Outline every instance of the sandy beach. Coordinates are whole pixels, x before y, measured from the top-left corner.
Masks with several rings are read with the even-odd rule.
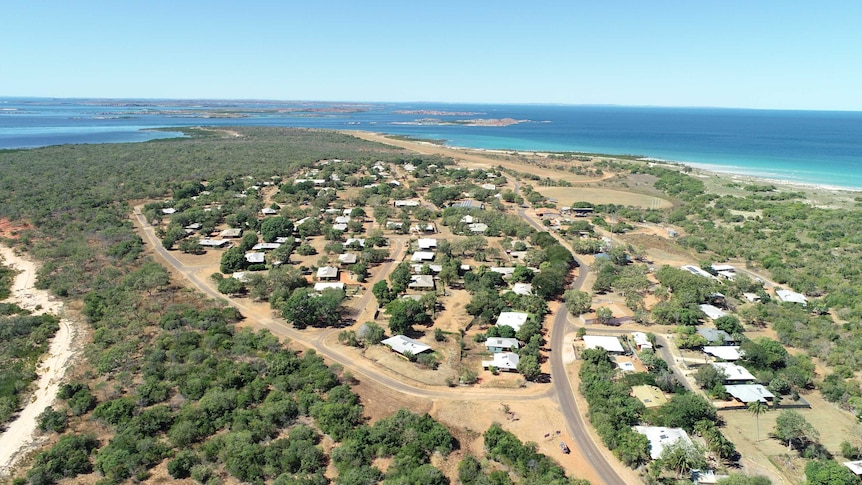
[[[0,436],[0,477],[8,475],[18,459],[34,448],[41,440],[37,432],[37,417],[48,406],[53,404],[64,375],[76,352],[75,344],[78,332],[73,323],[68,318],[61,318],[59,330],[51,341],[47,355],[36,370],[40,378],[34,383],[36,387],[29,402]],[[49,313],[63,317],[63,303],[52,297],[48,291],[36,289],[35,284],[37,266],[35,262],[15,254],[11,248],[0,245],[0,256],[4,265],[18,271],[12,287],[12,295],[7,301],[18,305],[37,314]]]

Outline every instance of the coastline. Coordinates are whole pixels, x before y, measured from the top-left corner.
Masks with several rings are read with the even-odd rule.
[[[847,187],[797,181],[764,176],[734,170],[729,166],[661,159],[638,155],[595,153],[572,151],[521,150],[500,148],[477,148],[436,143],[415,138],[410,139],[396,138],[402,136],[388,133],[362,130],[338,130],[343,133],[367,139],[368,137],[385,139],[392,142],[397,142],[398,146],[411,145],[414,150],[423,147],[430,149],[436,148],[441,151],[450,150],[457,153],[466,154],[472,153],[506,155],[514,153],[531,156],[544,157],[564,153],[600,158],[620,160],[632,160],[680,168],[687,167],[691,169],[691,174],[703,179],[718,178],[741,184],[770,184],[780,188],[807,193],[809,199],[823,194],[846,196],[852,198],[862,193],[862,188]],[[429,149],[422,151],[431,153]]]

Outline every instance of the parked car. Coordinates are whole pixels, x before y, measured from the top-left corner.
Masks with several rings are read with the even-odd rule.
[[[565,442],[560,442],[559,444],[560,448],[563,453],[568,454],[570,453],[570,449],[569,448]]]

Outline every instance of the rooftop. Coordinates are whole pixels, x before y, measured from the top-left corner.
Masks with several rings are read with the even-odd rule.
[[[487,367],[492,366],[499,369],[508,370],[517,370],[517,366],[519,362],[519,357],[517,353],[511,352],[501,352],[493,355],[493,360],[489,361],[482,361],[482,366]]]
[[[405,352],[409,352],[415,355],[431,350],[431,347],[418,341],[402,335],[396,335],[381,342],[400,354],[404,354]]]
[[[639,433],[647,436],[650,443],[650,455],[652,459],[657,459],[661,457],[662,452],[666,446],[670,446],[680,440],[682,440],[690,444],[693,444],[686,431],[680,428],[672,428],[645,426],[635,426],[635,430]]]
[[[718,370],[724,373],[726,377],[725,381],[752,381],[756,379],[746,368],[732,363],[725,362],[721,363],[711,363]]]
[[[637,386],[632,386],[632,392],[633,396],[643,403],[648,408],[658,407],[664,404],[668,401],[665,395],[658,387],[649,385],[641,385]]]
[[[738,400],[744,403],[748,403],[758,401],[766,403],[768,400],[772,400],[775,396],[763,386],[759,384],[750,384],[746,385],[726,385],[725,388],[728,393]]]
[[[496,326],[504,326],[504,325],[512,327],[517,332],[526,322],[528,317],[528,313],[518,312],[501,312],[496,322]]]
[[[515,283],[512,290],[515,294],[522,295],[528,295],[532,294],[532,285],[528,283]]]
[[[314,291],[321,292],[327,289],[337,289],[344,290],[345,285],[341,282],[317,282],[314,286]]]
[[[718,318],[722,317],[726,315],[726,313],[720,309],[712,305],[706,304],[700,304],[699,307],[708,317],[714,320]]]
[[[338,278],[338,268],[329,266],[318,268],[317,275],[318,278]]]
[[[623,353],[624,349],[618,338],[614,336],[605,336],[585,335],[583,338],[587,349],[602,348],[611,353]]]
[[[741,359],[741,354],[739,350],[740,346],[703,346],[703,352],[707,354],[726,361],[733,361]]]

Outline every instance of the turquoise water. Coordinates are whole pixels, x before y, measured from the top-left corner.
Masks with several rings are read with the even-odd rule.
[[[141,141],[177,134],[141,130],[158,127],[214,125],[221,126],[289,126],[334,129],[356,129],[445,140],[448,145],[474,148],[630,154],[681,162],[714,170],[803,183],[862,189],[862,113],[689,108],[590,106],[430,104],[426,103],[377,104],[247,101],[85,100],[0,98],[0,148],[34,147],[67,143],[99,143]],[[524,122],[504,127],[417,124],[415,120],[434,117],[442,121],[513,118]],[[242,118],[210,118],[210,112],[222,110],[241,113]]]

